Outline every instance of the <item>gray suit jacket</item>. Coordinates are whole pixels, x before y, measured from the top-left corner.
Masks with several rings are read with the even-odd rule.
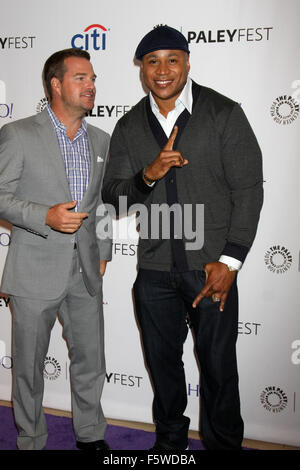
[[[33,298],[50,299],[59,297],[66,287],[76,240],[85,283],[90,294],[95,295],[101,291],[102,281],[99,271],[99,260],[111,260],[111,240],[107,235],[109,231],[107,224],[103,222],[108,219],[104,211],[101,196],[101,189],[109,143],[109,135],[94,126],[88,125],[87,129],[91,161],[91,172],[88,187],[79,208],[79,212],[88,212],[89,216],[75,234],[66,234],[53,230],[45,224],[46,215],[49,208],[54,205],[72,200],[63,160],[54,129],[46,109],[39,114],[3,126],[0,131],[0,217],[13,224],[11,242],[4,270],[1,288],[3,292],[14,295]],[[97,225],[100,221],[98,228],[102,227],[102,233],[98,233]]]

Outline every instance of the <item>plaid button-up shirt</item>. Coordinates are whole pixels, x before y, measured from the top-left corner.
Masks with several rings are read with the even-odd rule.
[[[66,173],[73,201],[74,200],[78,200],[74,211],[77,211],[88,185],[90,174],[90,157],[87,133],[87,124],[85,120],[82,121],[82,125],[78,130],[73,140],[70,140],[66,133],[66,128],[59,120],[54,113],[48,104],[47,108],[51,121],[55,130],[59,145],[65,165]]]

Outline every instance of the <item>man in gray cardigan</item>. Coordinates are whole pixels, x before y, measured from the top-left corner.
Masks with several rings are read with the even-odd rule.
[[[44,386],[43,377],[44,360],[48,350],[51,331],[59,311],[65,337],[69,346],[73,421],[78,448],[90,450],[105,450],[109,447],[104,440],[106,424],[100,402],[105,377],[104,334],[102,303],[102,281],[107,261],[111,259],[111,241],[105,233],[96,232],[98,225],[106,216],[102,209],[101,189],[109,143],[109,135],[85,122],[85,113],[93,108],[95,96],[95,75],[88,52],[75,49],[67,49],[53,54],[45,63],[43,77],[50,105],[39,114],[19,120],[2,127],[0,133],[0,216],[12,224],[11,244],[7,256],[1,287],[2,292],[10,294],[13,312],[13,402],[15,419],[18,430],[17,446],[22,450],[39,450],[45,447],[47,440],[47,426],[42,406]]]
[[[145,355],[154,388],[153,414],[156,427],[156,442],[152,450],[183,450],[188,448],[189,417],[184,416],[187,400],[185,377],[182,360],[183,346],[187,333],[187,318],[194,332],[195,346],[201,369],[201,431],[206,448],[212,450],[240,450],[243,437],[243,421],[240,414],[236,349],[238,318],[238,299],[236,277],[255,237],[263,197],[261,152],[252,130],[239,104],[208,88],[198,85],[188,77],[190,67],[188,43],[182,34],[167,26],[159,26],[149,33],[141,40],[136,51],[136,58],[141,61],[142,79],[151,92],[117,123],[111,140],[110,157],[103,187],[103,200],[120,209],[120,196],[127,196],[127,206],[140,203],[139,222],[140,237],[138,259],[139,270],[134,286],[136,310],[142,334]],[[170,207],[167,230],[165,217],[157,218],[157,207]],[[204,224],[201,210],[204,205]],[[190,230],[181,230],[190,225]]]

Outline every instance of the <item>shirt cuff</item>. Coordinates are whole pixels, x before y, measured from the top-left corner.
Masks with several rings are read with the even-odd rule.
[[[151,185],[147,184],[146,183],[143,178],[143,169],[136,174],[134,178],[136,187],[143,193],[150,193],[155,185],[156,182],[153,182],[155,183]]]
[[[242,262],[236,259],[229,256],[223,255],[221,255],[220,259],[219,257],[219,262],[221,262],[227,265],[227,266],[231,266],[233,268],[237,270],[241,270],[240,269],[242,265]]]
[[[222,255],[230,257],[240,261],[243,263],[249,251],[249,248],[245,246],[231,242],[227,242],[221,254]]]
[[[148,185],[146,186],[153,187],[156,183],[156,181],[152,181],[154,182],[150,184],[151,183],[147,183],[144,179],[144,182]]]

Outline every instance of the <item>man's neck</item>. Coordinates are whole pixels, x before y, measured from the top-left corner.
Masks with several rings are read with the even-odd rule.
[[[167,117],[169,112],[171,112],[175,107],[175,103],[179,95],[171,99],[167,100],[162,100],[153,95],[152,95],[159,109],[159,111],[166,119]]]
[[[78,130],[81,127],[83,119],[86,117],[79,114],[77,115],[69,113],[65,110],[59,107],[52,104],[51,103],[51,108],[54,113],[59,120],[66,128],[66,135],[72,140],[73,140]]]
[[[167,118],[169,112],[170,112],[175,108],[176,102],[182,96],[181,100],[183,104],[191,114],[192,110],[192,80],[188,77],[186,82],[182,90],[175,96],[171,98],[164,100],[160,98],[151,93],[151,95],[157,106],[159,110],[160,114]]]

